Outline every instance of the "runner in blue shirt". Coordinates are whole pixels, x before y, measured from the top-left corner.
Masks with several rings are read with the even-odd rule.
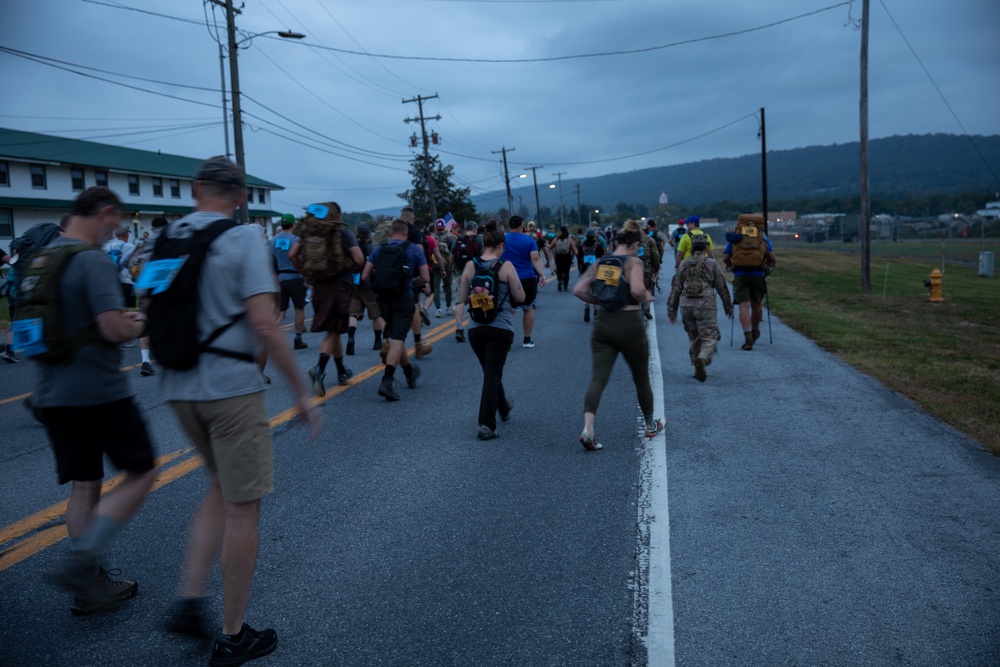
[[[522,348],[533,348],[535,344],[530,337],[535,323],[535,315],[534,311],[537,292],[545,283],[545,274],[535,239],[524,232],[522,216],[512,216],[508,222],[512,231],[505,234],[505,249],[501,258],[512,263],[524,288],[525,294],[525,301],[514,308],[523,312],[523,326],[524,332]]]

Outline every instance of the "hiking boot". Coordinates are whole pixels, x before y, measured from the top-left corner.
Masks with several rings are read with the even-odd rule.
[[[347,386],[349,379],[355,375],[353,371],[345,366],[344,368],[344,372],[338,372],[338,384],[341,386]]]
[[[436,309],[435,317],[437,318],[441,318],[442,316],[442,310],[439,308]]]
[[[373,344],[372,350],[376,351],[381,349],[383,343],[381,339],[376,339]]]
[[[589,323],[591,320],[591,316],[590,307],[591,306],[587,305],[585,306],[584,321],[585,323]]]
[[[751,332],[745,332],[745,343],[741,347],[742,351],[743,350],[749,351],[753,349],[754,340]]]
[[[378,395],[383,396],[388,401],[398,401],[400,397],[394,386],[394,380],[390,378],[383,378],[383,379],[378,389]]]
[[[216,638],[209,663],[210,667],[235,667],[251,660],[270,654],[275,650],[277,643],[277,635],[273,629],[267,629],[259,632],[251,628],[248,624],[244,623],[239,634],[229,637],[221,635]]]
[[[509,421],[510,417],[513,407],[512,401],[508,401],[506,406],[501,406],[497,409],[502,421],[506,422]]]
[[[466,338],[465,334],[464,329],[456,329],[456,335],[455,333],[456,342],[462,343],[466,342]]]
[[[758,329],[752,329],[751,333],[753,342],[756,342],[760,336],[760,330]]]
[[[90,597],[77,593],[70,608],[72,615],[85,615],[109,608],[135,595],[139,585],[134,581],[113,579],[109,576],[112,572],[101,567],[97,580],[100,591],[99,597]],[[114,570],[114,575],[120,574],[120,570]]]
[[[417,380],[421,373],[420,367],[412,363],[409,366],[410,374],[405,374],[405,369],[408,367],[404,367],[404,372],[408,388],[412,389],[417,387]]]
[[[165,626],[169,632],[201,640],[209,640],[213,636],[206,617],[206,598],[202,597],[194,598],[177,598],[171,606]]]
[[[150,362],[144,362],[141,364],[140,375],[143,376],[149,376],[157,374],[154,368],[152,367]]]
[[[497,432],[484,425],[479,425],[477,436],[478,440],[489,440],[498,438],[499,436]]]
[[[644,428],[644,437],[651,438],[655,437],[663,431],[664,427],[662,420],[654,420],[650,422],[647,422]]]
[[[18,363],[21,361],[11,349],[7,349],[2,357],[3,361],[10,363]]]
[[[312,388],[315,394],[320,397],[325,396],[325,389],[324,385],[325,373],[321,372],[318,365],[310,368],[309,367],[308,374],[312,382]]]
[[[433,348],[431,344],[426,342],[422,342],[415,344],[415,355],[417,359],[422,358],[426,356],[432,352]]]
[[[706,380],[707,376],[705,369],[706,365],[705,360],[700,358],[696,358],[694,362],[694,378],[703,383]]]
[[[425,326],[430,326],[431,322],[427,309],[421,306],[420,309],[420,316],[421,320]]]
[[[300,338],[296,338],[293,343],[293,347],[295,350],[306,349],[309,347],[307,343]]]
[[[389,350],[390,343],[389,339],[384,339],[381,345],[380,350],[380,355],[382,364],[385,364]]]
[[[345,354],[348,356],[355,356],[355,342],[353,338],[349,338],[346,347]]]
[[[602,449],[602,445],[596,441],[595,435],[584,430],[579,438],[579,441],[587,451],[596,451]]]

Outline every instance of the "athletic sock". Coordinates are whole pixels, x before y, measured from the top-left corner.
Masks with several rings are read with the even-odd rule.
[[[330,358],[330,355],[325,354],[321,353],[319,356],[319,369],[320,373],[325,373],[326,368]]]
[[[384,373],[383,380],[391,380],[394,376],[396,368],[395,366],[387,365],[386,364]]]
[[[349,340],[354,340],[355,337],[356,327],[349,327],[348,334]]]
[[[297,332],[298,333],[295,333],[294,339],[297,343],[298,342],[302,340],[302,336],[303,334],[299,332]]]
[[[413,369],[411,364],[407,364],[402,367],[403,369],[404,375],[406,378],[410,378],[413,374]]]
[[[374,342],[376,343],[374,344],[381,344],[382,340],[382,331],[375,331],[374,334],[375,338]]]
[[[523,343],[529,343],[531,342],[531,338],[526,336],[526,337],[523,338]]]
[[[346,369],[343,362],[343,357],[339,358],[334,358],[335,363],[337,367],[338,373],[345,373]]]
[[[141,355],[142,363],[149,363],[150,361],[150,350],[146,349],[142,349],[141,351]]]
[[[415,344],[419,344],[421,341],[421,334],[417,333],[419,334],[414,334],[414,338]]]

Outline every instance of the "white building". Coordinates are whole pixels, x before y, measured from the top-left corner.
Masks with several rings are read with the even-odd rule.
[[[151,229],[151,219],[162,214],[172,221],[190,212],[194,208],[191,188],[194,174],[205,157],[193,158],[114,146],[93,142],[0,128],[0,246],[41,222],[57,222],[79,193],[91,186],[102,185],[109,187],[120,197],[127,211],[136,237]],[[281,213],[271,210],[271,193],[282,186],[248,175],[248,206],[251,221],[263,225]]]
[[[988,202],[985,209],[976,211],[978,215],[985,218],[1000,218],[1000,201],[995,201],[993,202]]]

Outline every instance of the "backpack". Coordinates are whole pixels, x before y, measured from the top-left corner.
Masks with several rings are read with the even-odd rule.
[[[627,257],[613,254],[603,256],[596,261],[594,278],[591,288],[591,294],[596,297],[602,310],[609,312],[619,311],[627,305],[630,291],[625,271]]]
[[[302,247],[302,274],[310,279],[331,279],[354,268],[353,262],[345,251],[341,235],[344,224],[342,220],[319,220],[309,216],[299,223],[298,231],[299,241]]]
[[[731,261],[733,268],[746,269],[759,269],[764,267],[767,250],[767,245],[764,235],[765,222],[761,215],[741,214],[738,218],[732,243]]]
[[[559,255],[565,255],[570,254],[571,250],[569,237],[557,239],[555,245],[555,253]]]
[[[201,354],[210,353],[254,363],[254,355],[212,347],[212,343],[224,332],[244,316],[242,312],[214,331],[203,341],[199,339],[197,320],[199,309],[199,285],[202,268],[211,245],[222,233],[238,225],[234,219],[222,218],[184,238],[170,238],[165,230],[158,236],[150,258],[144,268],[137,285],[141,289],[150,287],[148,314],[148,334],[153,355],[158,362],[168,369],[189,370],[197,365]]]
[[[37,250],[26,269],[18,289],[18,306],[15,320],[12,326],[15,348],[24,350],[26,355],[47,364],[69,364],[84,346],[101,341],[96,323],[72,334],[67,331],[63,321],[61,303],[61,283],[64,272],[71,259],[81,252],[100,249],[86,244],[74,244]]]
[[[440,267],[442,275],[447,275],[453,272],[454,266],[452,252],[447,239],[443,238],[438,238],[438,248],[442,258],[444,266]]]
[[[122,267],[123,248],[126,242],[120,240],[118,246],[110,248],[107,253],[111,259],[115,267],[116,271],[120,271]]]
[[[477,257],[473,259],[475,271],[469,283],[469,313],[472,320],[480,324],[489,324],[493,322],[501,311],[503,303],[507,296],[506,294],[498,299],[500,281],[499,272],[504,260],[497,259],[490,267]]]
[[[400,243],[385,242],[379,246],[380,252],[371,274],[371,282],[372,290],[379,296],[386,299],[397,298],[406,294],[413,268],[410,264],[408,255],[409,241],[404,241]]]
[[[12,264],[9,277],[8,295],[12,305],[16,305],[18,288],[33,255],[37,250],[47,245],[60,236],[60,226],[54,223],[41,223],[30,228],[22,235],[11,242],[10,249],[12,254],[17,250],[17,263]]]
[[[478,245],[474,238],[467,236],[463,236],[456,239],[452,253],[452,257],[456,270],[462,270],[467,262],[479,255],[479,250]]]
[[[704,283],[704,268],[706,257],[703,253],[698,256],[693,256],[683,261],[684,271],[684,275],[685,295],[690,298],[698,298],[703,296],[707,293],[711,293],[711,286]]]
[[[597,251],[600,244],[595,236],[592,243],[588,244],[586,239],[581,243],[580,250],[580,263],[584,266],[588,266],[597,262]]]

